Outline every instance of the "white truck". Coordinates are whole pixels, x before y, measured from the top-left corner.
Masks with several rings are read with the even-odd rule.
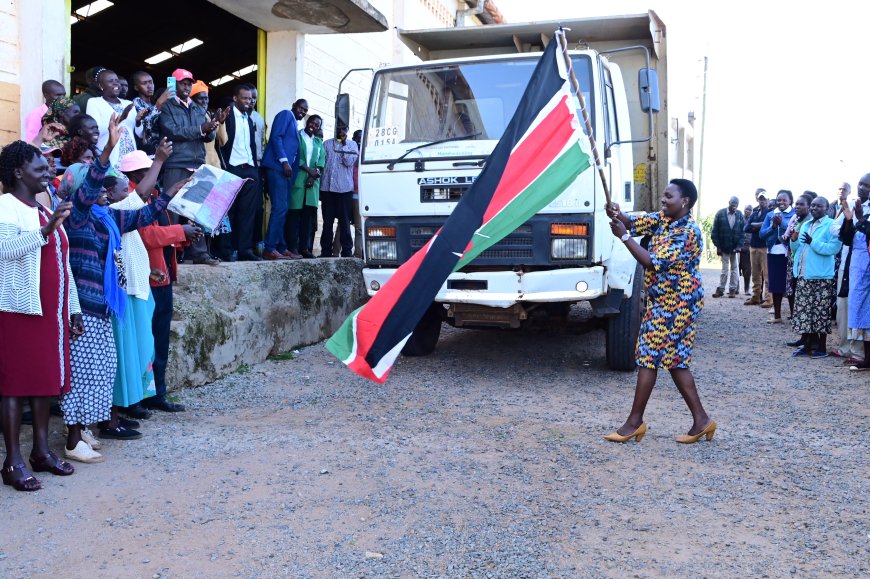
[[[476,178],[512,116],[542,50],[560,26],[566,29],[572,63],[584,96],[613,200],[626,211],[658,207],[657,195],[667,184],[667,127],[659,129],[655,113],[666,106],[665,27],[654,12],[641,15],[419,31],[399,31],[400,37],[423,62],[411,65],[379,68],[374,74],[365,123],[359,173],[360,209],[363,220],[366,289],[371,296],[437,231]],[[635,367],[634,349],[643,309],[642,270],[610,230],[602,179],[594,166],[579,174],[572,186],[528,221],[461,270],[451,274],[402,351],[407,355],[426,355],[436,347],[443,321],[457,327],[521,328],[535,320],[568,317],[570,305],[585,301],[606,331],[606,358],[611,369],[627,371]]]

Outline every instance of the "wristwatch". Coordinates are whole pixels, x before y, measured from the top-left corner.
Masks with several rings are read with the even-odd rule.
[[[626,233],[620,237],[620,240],[624,243],[628,241],[631,237],[629,233]]]

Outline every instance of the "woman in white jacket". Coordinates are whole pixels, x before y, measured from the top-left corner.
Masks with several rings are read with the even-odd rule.
[[[92,117],[96,120],[100,132],[97,146],[100,151],[105,147],[109,136],[109,121],[114,113],[120,118],[121,136],[118,144],[111,153],[109,160],[112,167],[117,167],[119,158],[137,149],[134,135],[141,137],[143,133],[142,120],[146,111],[142,111],[137,115],[132,102],[118,97],[121,86],[117,74],[111,70],[105,69],[98,74],[97,81],[102,93],[102,97],[88,99],[86,114]]]
[[[70,213],[71,203],[61,203],[53,214],[36,201],[36,195],[45,190],[50,180],[47,161],[37,148],[22,141],[15,141],[0,151],[0,180],[8,194],[0,196],[0,341],[4,345],[0,350],[0,416],[6,448],[6,457],[0,474],[3,482],[19,491],[33,491],[41,488],[41,484],[24,464],[19,441],[22,399],[29,398],[33,416],[33,447],[29,459],[31,470],[64,476],[73,474],[74,468],[51,452],[48,445],[49,410],[51,398],[70,391],[70,340],[84,332],[78,297],[68,259],[69,240],[60,225]]]

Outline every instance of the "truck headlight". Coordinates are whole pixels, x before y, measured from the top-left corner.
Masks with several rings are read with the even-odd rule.
[[[573,260],[586,259],[588,250],[588,240],[575,238],[558,238],[551,240],[551,257],[554,259],[562,259]]]
[[[369,259],[379,261],[397,261],[397,244],[395,239],[391,240],[374,240],[368,239],[366,246],[367,249],[366,254]]]

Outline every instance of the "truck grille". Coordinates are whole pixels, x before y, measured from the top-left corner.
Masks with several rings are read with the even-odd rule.
[[[479,255],[476,259],[480,260],[487,259],[508,260],[523,259],[530,260],[534,257],[532,227],[528,225],[524,225]],[[422,228],[413,228],[410,243],[412,253],[423,247],[434,234],[434,231],[430,233]]]

